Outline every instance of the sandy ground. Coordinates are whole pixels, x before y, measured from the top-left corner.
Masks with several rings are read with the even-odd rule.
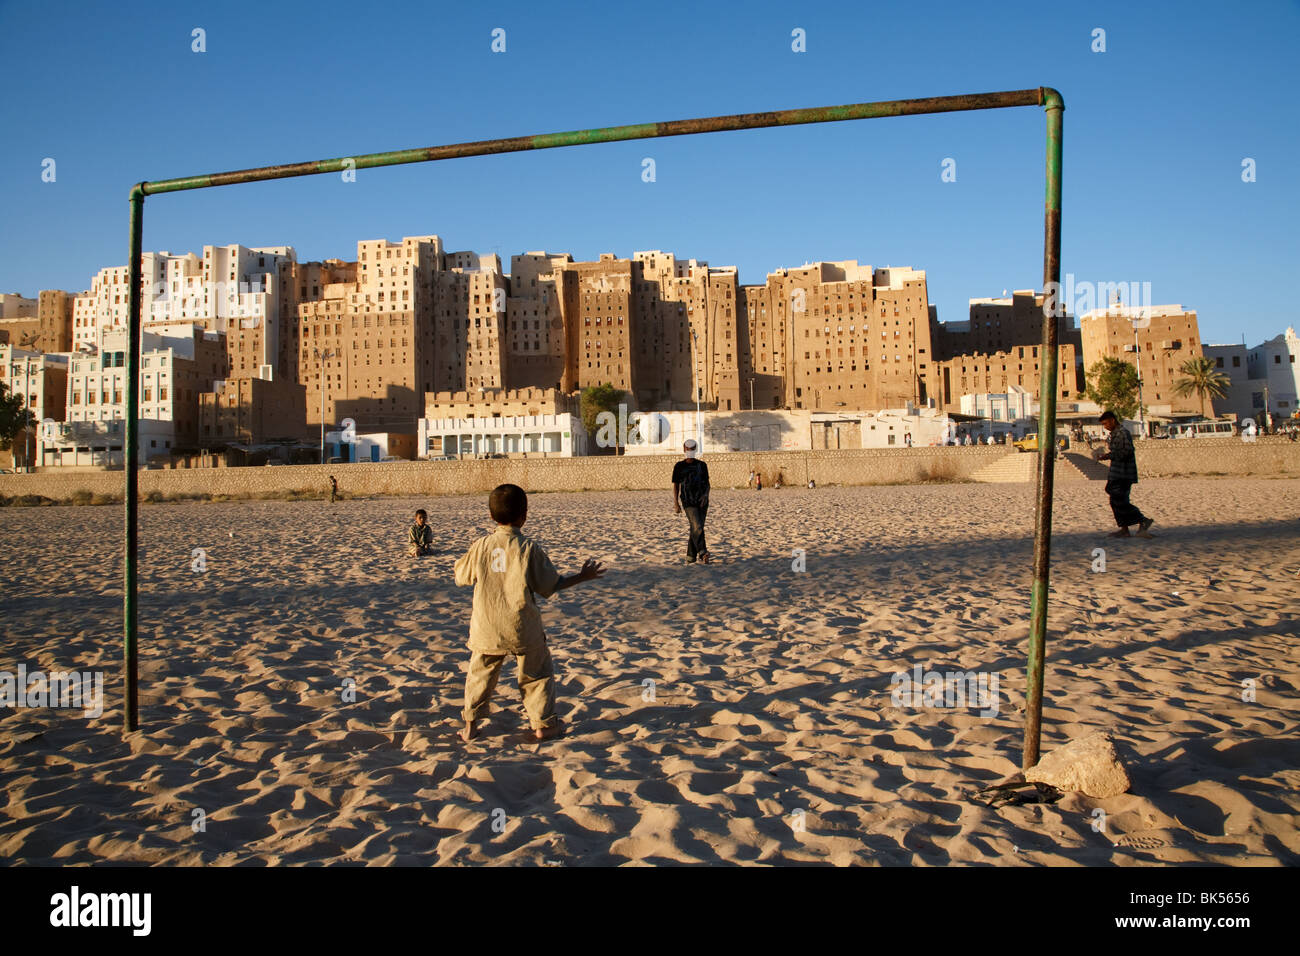
[[[483,498],[146,505],[142,510],[142,733],[121,738],[120,507],[0,510],[1,668],[103,668],[108,707],[98,720],[70,710],[0,710],[0,859],[28,863],[505,863],[548,865],[689,862],[919,864],[1300,864],[1300,701],[1300,480],[1143,480],[1133,499],[1158,520],[1157,539],[1114,541],[1100,482],[1058,485],[1043,751],[1097,728],[1113,732],[1131,763],[1132,792],[1100,801],[1071,793],[1054,805],[984,807],[971,792],[1019,768],[1033,504],[1028,484],[715,491],[707,530],[717,565],[683,566],[685,528],[668,491],[534,495],[527,528],[567,574],[592,555],[611,567],[604,578],[563,592],[543,606],[568,736],[539,746],[526,740],[512,662],[504,670],[496,712],[468,747],[450,737],[461,702],[470,592],[452,585],[451,563],[490,523]],[[894,707],[890,676],[917,666],[999,674],[999,713],[983,717],[978,707]],[[417,561],[401,554],[405,528],[416,506],[429,509],[439,553]],[[207,571],[194,571],[193,548],[205,548]],[[1106,572],[1092,571],[1097,546],[1106,548]],[[792,571],[794,548],[805,551],[806,572]],[[1254,681],[1255,701],[1243,701],[1243,681]]]

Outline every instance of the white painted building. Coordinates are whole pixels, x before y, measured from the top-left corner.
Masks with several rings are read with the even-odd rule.
[[[325,453],[328,461],[339,459],[349,462],[377,462],[389,456],[389,433],[360,434],[347,433],[340,429],[325,431]]]
[[[1250,378],[1249,354],[1250,350],[1243,344],[1203,345],[1203,352],[1214,364],[1216,371],[1226,376],[1229,381],[1226,398],[1213,400],[1216,411],[1222,414],[1234,414],[1239,422],[1257,416],[1263,408],[1265,380]]]
[[[553,457],[568,457],[587,454],[587,436],[579,417],[568,413],[527,416],[499,416],[464,418],[419,419],[416,452],[418,458],[435,458],[447,455],[459,458],[472,458],[490,455]]]
[[[700,442],[703,454],[731,452],[803,449],[810,447],[810,412],[775,410],[700,412],[698,427],[696,412],[686,410],[639,413],[634,410],[627,410],[598,424],[597,434],[592,439],[593,453],[597,447],[611,447],[615,438],[626,455],[680,455],[684,442],[689,438]]]
[[[194,439],[197,425],[198,392],[210,390],[226,358],[221,334],[204,331],[193,324],[178,323],[169,325],[159,324],[141,334],[139,394],[140,452],[142,459],[170,454],[174,448]],[[120,464],[122,460],[127,334],[126,329],[100,329],[96,351],[72,353],[68,364],[65,423],[46,423],[42,430],[41,463],[48,466]]]
[[[71,467],[92,468],[121,467],[123,463],[124,431],[124,418],[105,421],[60,422],[51,420],[43,421],[40,428],[40,442],[38,464],[42,467]],[[170,449],[174,436],[174,422],[146,419],[139,419],[138,424],[138,437],[142,463],[147,463],[151,453]]]
[[[61,420],[65,417],[66,389],[70,358],[67,353],[48,353],[0,344],[0,383],[8,393],[16,394],[23,399],[25,409],[31,412],[36,421]],[[40,461],[39,442],[39,428],[33,428],[16,436],[9,454],[14,464],[25,467]]]
[[[236,332],[241,329],[263,328],[258,364],[277,364],[279,348],[280,265],[297,260],[294,249],[289,246],[254,248],[233,244],[226,246],[205,246],[202,258],[194,254],[174,255],[166,251],[142,254],[142,319],[145,326],[193,321],[209,331]],[[125,329],[128,316],[129,269],[124,266],[101,269],[94,278],[90,292],[74,297],[73,322],[73,348],[97,348],[99,330]]]
[[[1300,341],[1293,326],[1288,328],[1285,333],[1264,342],[1250,350],[1248,356],[1248,372],[1251,379],[1259,380],[1259,387],[1266,387],[1266,395],[1262,397],[1268,412],[1275,421],[1291,417],[1296,412],[1300,398],[1300,364],[1296,358],[1300,353]]]
[[[1020,386],[1010,385],[1007,393],[975,393],[962,395],[959,400],[962,415],[974,416],[988,419],[993,422],[1010,423],[1034,417],[1033,407],[1036,403],[1032,393]]]
[[[942,410],[909,406],[901,409],[891,409],[858,413],[862,448],[919,447],[944,444],[947,437],[956,435],[956,422]],[[814,422],[818,416],[814,412]]]
[[[948,414],[938,409],[911,407],[873,411],[815,411],[806,410],[702,411],[698,429],[695,411],[654,412],[644,416],[627,413],[625,455],[679,455],[685,440],[702,438],[702,454],[779,450],[842,449],[905,447],[908,434],[914,446],[936,445],[944,434],[955,434],[956,424]],[[609,438],[598,431],[594,445],[608,444]]]
[[[49,353],[15,347],[10,345],[0,345],[0,381],[8,391],[23,397],[25,405],[38,420],[48,417],[63,418],[65,398],[64,390],[70,357],[68,353]]]

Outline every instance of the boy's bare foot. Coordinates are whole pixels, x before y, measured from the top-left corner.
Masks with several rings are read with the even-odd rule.
[[[1150,528],[1154,523],[1153,519],[1149,518],[1144,518],[1139,524],[1139,529],[1137,533],[1138,537],[1149,538],[1155,537],[1150,532]]]
[[[459,738],[465,742],[469,742],[476,736],[477,728],[477,721],[465,721],[458,734]]]
[[[533,734],[535,740],[540,742],[558,737],[563,733],[563,725],[558,721],[550,726],[538,729],[534,729]]]

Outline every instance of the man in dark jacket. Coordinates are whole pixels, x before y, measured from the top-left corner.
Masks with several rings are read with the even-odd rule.
[[[686,563],[711,563],[705,542],[704,525],[707,512],[710,486],[707,465],[696,457],[697,451],[696,441],[687,439],[683,447],[685,457],[675,464],[672,476],[675,513],[685,512],[690,528],[687,550]]]
[[[1148,531],[1154,522],[1130,502],[1131,487],[1138,482],[1134,445],[1130,433],[1120,425],[1114,413],[1108,410],[1100,416],[1100,423],[1109,433],[1108,452],[1098,456],[1097,461],[1110,461],[1108,479],[1105,487],[1119,531],[1111,532],[1110,537],[1130,537],[1129,526],[1137,524],[1139,537],[1152,537]]]

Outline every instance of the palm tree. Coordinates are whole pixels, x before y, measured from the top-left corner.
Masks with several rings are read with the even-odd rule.
[[[1194,394],[1199,397],[1200,403],[1201,418],[1205,419],[1205,403],[1207,395],[1214,398],[1225,398],[1230,381],[1228,376],[1216,370],[1214,362],[1208,357],[1202,356],[1188,359],[1179,367],[1184,377],[1177,379],[1174,384],[1174,394],[1182,398]]]

